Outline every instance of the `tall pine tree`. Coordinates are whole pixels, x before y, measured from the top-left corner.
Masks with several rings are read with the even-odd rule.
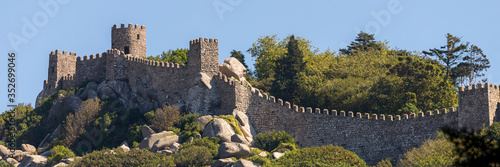
[[[305,67],[304,56],[303,52],[300,50],[298,42],[293,35],[291,35],[288,42],[287,47],[287,53],[276,61],[275,78],[275,80],[273,81],[270,93],[280,98],[293,104],[299,104],[300,101],[299,96],[299,73],[303,71]]]

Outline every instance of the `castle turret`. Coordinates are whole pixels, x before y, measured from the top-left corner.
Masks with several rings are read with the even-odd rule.
[[[210,77],[212,77],[218,74],[218,59],[218,40],[216,39],[198,38],[200,39],[192,40],[190,42],[190,47],[188,53],[188,63],[187,65],[189,69],[190,73],[194,74],[196,73],[203,72]]]
[[[459,86],[459,97],[458,116],[459,128],[466,128],[472,130],[478,130],[490,126],[494,122],[498,121],[497,115],[498,105],[500,105],[500,86],[494,85],[487,83],[483,84],[479,83],[476,85],[471,85],[464,88]]]
[[[56,51],[52,51],[49,56],[48,80],[45,87],[49,90],[49,94],[53,93],[54,91],[62,88],[63,81],[72,79],[75,74],[76,70],[76,53],[72,52],[67,53],[67,51],[63,51],[57,50]]]
[[[147,56],[146,51],[146,29],[144,25],[140,26],[137,23],[134,28],[133,25],[129,23],[127,27],[122,23],[119,29],[115,23],[112,28],[112,49],[117,49],[126,54],[129,54],[134,57],[142,57]]]

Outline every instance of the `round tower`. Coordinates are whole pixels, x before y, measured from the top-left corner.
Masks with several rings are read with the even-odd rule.
[[[119,28],[118,28],[116,24],[112,26],[112,44],[111,48],[120,50],[126,54],[130,54],[130,56],[137,57],[142,57],[146,56],[146,29],[144,25],[140,26],[137,23],[134,28],[133,25],[129,23],[127,28],[123,22]]]

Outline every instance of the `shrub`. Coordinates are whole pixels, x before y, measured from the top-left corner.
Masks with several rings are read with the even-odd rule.
[[[386,159],[381,161],[374,166],[377,167],[391,167],[393,166],[391,162],[390,163],[390,158],[388,158]]]
[[[206,166],[211,164],[215,161],[210,149],[206,147],[194,145],[192,146],[187,148],[183,148],[173,155],[173,159],[174,159],[176,165],[180,167],[202,166]]]
[[[243,135],[239,125],[239,123],[234,116],[230,115],[221,115],[216,117],[221,118],[227,121],[230,125],[236,134]]]
[[[150,111],[144,114],[145,117],[147,121],[152,122],[155,115],[154,111],[152,111],[154,110]]]
[[[194,139],[193,142],[189,143],[184,143],[182,144],[182,148],[185,149],[194,146],[198,146],[207,147],[214,158],[218,153],[219,144],[220,139],[216,137],[209,138],[207,137],[203,137],[205,138]]]
[[[196,135],[201,133],[202,129],[199,125],[200,124],[194,121],[200,116],[197,114],[188,114],[184,116],[175,124],[175,128],[176,128],[180,129],[178,131],[175,129],[172,128],[170,129],[177,133],[175,134],[181,134],[183,140],[186,140],[190,138],[191,137],[195,137]]]
[[[496,122],[494,123],[488,127],[483,131],[483,135],[487,135],[488,136],[487,139],[489,139],[499,141],[500,139],[500,122]]]
[[[100,99],[96,97],[96,98],[87,100],[82,103],[79,110],[73,114],[73,113],[69,114],[67,118],[66,119],[66,123],[64,127],[64,139],[62,142],[65,146],[69,146],[73,144],[73,143],[80,135],[85,133],[85,126],[94,121],[95,121],[96,117],[98,113],[101,108],[101,103]]]
[[[51,149],[53,152],[53,154],[49,156],[47,160],[47,164],[52,165],[56,164],[58,162],[62,159],[66,158],[70,158],[75,157],[75,155],[70,149],[66,147],[61,145],[57,145]]]
[[[73,167],[102,166],[124,167],[133,166],[160,166],[158,165],[169,167],[175,165],[171,157],[158,153],[152,153],[145,149],[132,149],[128,152],[123,152],[122,149],[115,149],[113,154],[110,149],[102,149],[104,150],[97,151],[84,155],[82,159],[76,160],[68,165]]]
[[[4,161],[0,161],[0,167],[13,167],[15,166]]]
[[[159,131],[162,131],[167,130],[180,120],[181,116],[177,106],[166,106],[166,105],[161,108],[157,109],[154,114],[154,117],[150,123],[154,126],[153,127]]]
[[[257,148],[268,151],[269,152],[273,150],[278,147],[281,143],[289,143],[295,145],[295,140],[287,133],[283,131],[282,132],[270,131],[272,132],[263,133],[259,133],[255,138],[254,143]]]
[[[359,158],[355,153],[342,148],[343,147],[329,145],[328,146],[314,147],[299,149],[290,152],[273,162],[265,164],[264,166],[286,166],[290,167],[295,166],[299,167],[306,166],[366,166],[366,162]]]
[[[453,144],[445,139],[437,139],[435,140],[429,140],[425,142],[422,146],[417,148],[413,148],[404,154],[402,158],[399,163],[400,166],[451,166],[456,158],[456,156],[453,150],[454,146]]]
[[[262,157],[257,155],[255,156],[249,157],[247,160],[263,165],[266,164],[270,164],[271,162],[272,161],[268,158],[266,157]]]
[[[257,148],[251,148],[251,151],[249,157],[255,156],[261,153],[262,151],[263,153],[263,151]]]
[[[273,150],[272,149],[271,153],[274,152],[279,152],[283,153],[287,151],[292,151],[296,149],[296,145],[291,143],[280,143],[280,145]]]

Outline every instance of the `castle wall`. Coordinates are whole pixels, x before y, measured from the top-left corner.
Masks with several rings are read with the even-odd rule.
[[[410,148],[420,146],[426,140],[434,137],[436,132],[443,126],[451,126],[456,127],[458,124],[458,113],[454,109],[422,113],[418,118],[415,114],[409,115],[398,116],[386,115],[376,115],[330,110],[324,110],[300,107],[265,94],[261,94],[256,88],[247,87],[244,83],[236,82],[234,86],[227,82],[217,82],[219,89],[233,89],[236,93],[233,104],[222,104],[247,113],[249,119],[257,133],[267,132],[272,130],[281,131],[285,131],[293,137],[300,146],[305,147],[328,145],[337,145],[354,152],[369,164],[373,164],[391,156],[393,161],[399,159],[402,154]],[[221,102],[226,102],[234,98],[226,99],[221,96]]]
[[[82,57],[78,57],[76,63],[76,67],[75,84],[82,83],[86,81],[94,81],[96,82],[101,81],[105,79],[106,63],[106,54],[102,54],[98,53],[94,56],[92,53],[90,56],[85,55],[82,60]]]
[[[133,92],[136,92],[140,95],[150,96],[149,99],[156,99],[161,102],[167,102],[171,104],[177,104],[179,99],[183,100],[187,95],[187,90],[190,85],[185,83],[190,83],[189,77],[186,72],[186,68],[182,65],[176,63],[160,62],[134,57],[122,57],[117,60],[122,60],[124,65],[121,69],[117,68],[113,70],[119,74],[121,70],[126,76],[126,81],[127,79]],[[162,104],[158,104],[157,108]]]

